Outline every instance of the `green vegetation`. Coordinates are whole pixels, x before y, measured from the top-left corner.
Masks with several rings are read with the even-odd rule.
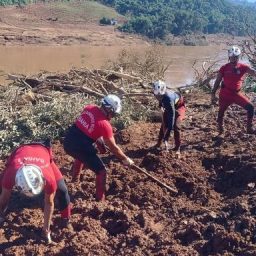
[[[1,145],[0,152],[1,156],[6,156],[19,144],[42,140],[46,138],[59,139],[63,137],[68,127],[73,123],[75,119],[80,113],[86,104],[100,104],[100,102],[94,98],[84,94],[79,93],[71,94],[60,93],[48,101],[32,101],[26,100],[26,93],[17,86],[9,85],[11,86],[0,86],[0,93],[1,106],[0,117],[0,141]],[[148,107],[144,107],[133,104],[127,99],[123,101],[123,108],[122,115],[113,119],[113,125],[118,129],[122,129],[126,127],[134,121],[147,119],[149,110]]]
[[[248,6],[250,4],[238,5],[226,0],[217,0],[213,1],[199,0],[159,0],[155,1],[145,0],[101,0],[102,3],[112,6],[120,13],[129,17],[129,21],[119,28],[123,31],[138,33],[145,35],[151,38],[159,38],[163,39],[169,33],[176,35],[184,35],[194,33],[227,33],[240,36],[244,35],[248,32],[253,33],[256,26],[256,7]]]
[[[61,12],[65,12],[67,14],[65,15],[74,16],[78,16],[85,19],[89,19],[98,20],[103,17],[107,17],[111,18],[114,17],[118,17],[118,16],[117,12],[112,9],[97,2],[91,1],[83,1],[79,2],[75,1],[69,1],[65,2],[52,2],[50,3],[52,8]]]
[[[69,1],[42,1],[47,2],[47,6],[51,8],[52,12],[59,20],[73,18],[84,20],[101,20],[101,24],[107,24],[105,22],[112,18],[124,20],[123,15],[129,20],[118,28],[125,32],[142,34],[150,38],[157,38],[164,39],[168,34],[179,35],[196,34],[203,33],[207,34],[222,33],[227,33],[240,36],[246,35],[248,31],[251,35],[255,33],[256,21],[256,3],[250,3],[246,1],[222,0],[209,1],[203,0],[158,0],[154,1],[150,0],[105,0],[93,1],[83,0],[78,2],[73,0]],[[38,2],[34,0],[0,0],[0,5],[23,5]]]
[[[80,1],[71,0],[69,1],[49,1],[41,1],[45,3],[44,7],[50,9],[52,15],[60,20],[66,20],[64,21],[70,20],[74,21],[75,20],[85,21],[92,20],[98,22],[102,17],[113,18],[119,18],[123,15],[118,14],[114,9],[95,1],[86,1],[88,0]],[[13,5],[18,5],[20,6],[33,3],[40,2],[35,0],[0,0],[0,6]]]

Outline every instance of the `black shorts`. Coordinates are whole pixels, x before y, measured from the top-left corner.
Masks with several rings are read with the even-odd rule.
[[[97,151],[93,144],[94,140],[90,138],[86,135],[78,128],[74,125],[69,128],[69,129],[65,137],[64,142],[64,149],[66,153],[82,162],[97,174],[97,173],[105,168],[104,164],[101,159],[97,154]]]

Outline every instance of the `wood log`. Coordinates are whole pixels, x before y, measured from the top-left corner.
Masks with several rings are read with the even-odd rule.
[[[107,76],[112,74],[120,78],[127,79],[125,80],[140,82],[141,80],[141,78],[140,77],[136,77],[128,74],[125,74],[123,73],[110,70],[96,70],[99,74],[103,74],[103,75]]]

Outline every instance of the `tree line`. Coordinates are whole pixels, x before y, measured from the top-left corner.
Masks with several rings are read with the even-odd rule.
[[[127,17],[127,21],[118,28],[123,32],[138,33],[144,35],[150,38],[157,38],[164,39],[168,34],[172,34],[176,36],[199,33],[209,34],[222,33],[228,33],[237,36],[248,35],[246,33],[255,34],[256,22],[256,3],[250,3],[245,0],[160,0],[99,0],[99,2],[112,7],[118,12]],[[24,5],[29,3],[36,2],[36,0],[0,0],[0,5]]]
[[[239,5],[233,1],[229,0],[158,0],[101,0],[102,3],[115,8],[119,13],[124,15],[128,18],[126,23],[119,27],[120,29],[125,32],[137,33],[148,36],[150,38],[157,38],[164,39],[167,34],[180,35],[185,35],[193,33],[215,34],[216,33],[228,33],[237,36],[242,36],[247,34],[248,32],[252,34],[255,33],[256,23],[256,4],[250,4],[245,1]]]

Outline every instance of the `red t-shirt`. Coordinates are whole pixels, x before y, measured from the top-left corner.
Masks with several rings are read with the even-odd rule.
[[[245,75],[249,67],[249,66],[245,64],[239,63],[234,67],[231,63],[227,63],[221,67],[219,71],[222,75],[224,84],[224,88],[225,88],[236,91],[240,90],[243,82],[245,78],[244,74]]]
[[[94,105],[89,105],[84,108],[84,109],[82,113],[77,119],[75,122],[75,124],[82,132],[95,141],[100,137],[102,137],[108,139],[112,137],[113,135],[113,130],[111,125],[107,118],[103,113],[99,107]]]
[[[51,151],[42,145],[38,145],[23,145],[16,149],[11,155],[8,159],[2,182],[2,186],[7,189],[12,189],[15,184],[15,179],[17,171],[23,164],[33,164],[38,166],[41,170],[45,180],[45,187],[44,189],[47,194],[51,194],[55,192],[57,188],[57,181],[63,178],[62,174],[58,168],[52,160]]]

